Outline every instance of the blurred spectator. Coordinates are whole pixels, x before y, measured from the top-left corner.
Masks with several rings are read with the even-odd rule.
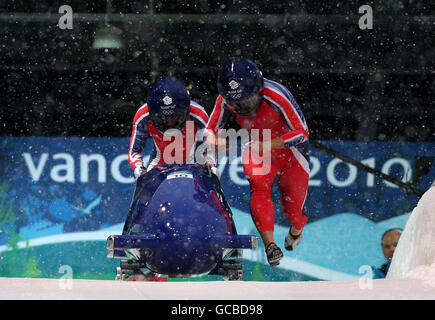
[[[392,259],[400,237],[403,229],[398,228],[394,228],[388,230],[383,233],[381,240],[381,244],[384,256],[388,261],[379,268],[372,267],[373,271],[373,278],[378,279],[385,278],[388,272]]]

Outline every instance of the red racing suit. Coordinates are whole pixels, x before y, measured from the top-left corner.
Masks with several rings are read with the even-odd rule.
[[[194,101],[191,101],[189,113],[184,128],[178,132],[177,136],[166,136],[154,126],[150,116],[147,104],[139,108],[134,117],[128,155],[128,161],[133,170],[138,167],[144,166],[148,171],[155,167],[163,164],[180,163],[195,163],[195,149],[202,141],[202,139],[197,140],[197,134],[199,130],[204,130],[209,119],[207,114],[203,107]],[[153,138],[154,144],[148,163],[144,165],[143,158],[143,152],[145,148],[146,142],[149,137]]]
[[[281,195],[281,203],[284,215],[291,225],[301,231],[306,224],[308,218],[303,214],[308,185],[310,169],[309,164],[309,147],[308,143],[309,131],[303,113],[288,89],[276,82],[264,78],[264,86],[263,97],[260,105],[253,116],[241,116],[233,112],[225,103],[222,97],[218,96],[207,126],[207,133],[216,135],[229,119],[233,115],[240,126],[250,132],[254,129],[259,129],[261,139],[261,131],[269,128],[271,139],[282,137],[285,147],[281,149],[272,149],[270,159],[271,163],[270,168],[266,174],[256,174],[255,169],[262,165],[258,160],[259,156],[247,148],[242,153],[242,160],[244,172],[250,183],[251,193],[250,209],[253,220],[259,231],[273,231],[275,210],[271,195],[271,189],[276,177],[278,176],[277,182]]]

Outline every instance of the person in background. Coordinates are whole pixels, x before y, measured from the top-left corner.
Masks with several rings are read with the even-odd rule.
[[[385,278],[388,272],[393,256],[401,235],[402,229],[398,228],[394,228],[388,230],[383,233],[381,240],[381,244],[384,256],[388,261],[379,268],[372,267],[373,275],[373,279],[380,279]]]

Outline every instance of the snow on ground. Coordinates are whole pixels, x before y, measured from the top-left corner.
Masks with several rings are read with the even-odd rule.
[[[412,212],[406,224],[394,253],[393,259],[387,275],[387,279],[402,278],[411,273],[414,277],[418,274],[432,274],[434,281],[435,279],[433,268],[435,264],[435,186],[431,186],[424,194]]]
[[[405,274],[405,278],[407,278],[418,279],[423,280],[423,283],[435,287],[435,263],[432,263],[430,266],[424,265],[419,266]]]
[[[422,279],[409,277],[402,279],[392,279],[349,281],[315,281],[293,282],[259,282],[243,281],[167,282],[128,282],[104,280],[83,280],[19,278],[0,278],[0,299],[30,300],[110,300],[114,299],[119,300],[303,300],[435,300],[435,286]]]

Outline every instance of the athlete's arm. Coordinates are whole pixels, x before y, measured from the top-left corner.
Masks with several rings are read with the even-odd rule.
[[[133,120],[132,129],[128,153],[128,160],[131,167],[134,171],[137,167],[138,168],[144,167],[143,160],[143,152],[145,148],[146,142],[149,137],[149,134],[147,130],[147,123],[149,120],[148,106],[144,105],[137,112]]]
[[[274,82],[270,82],[270,86],[265,87],[264,98],[273,104],[284,119],[287,125],[289,130],[280,137],[284,143],[284,147],[287,148],[297,145],[306,141],[309,139],[309,131],[303,114],[299,106],[294,98],[288,90],[283,86]],[[283,146],[279,139],[273,143],[276,147]]]

